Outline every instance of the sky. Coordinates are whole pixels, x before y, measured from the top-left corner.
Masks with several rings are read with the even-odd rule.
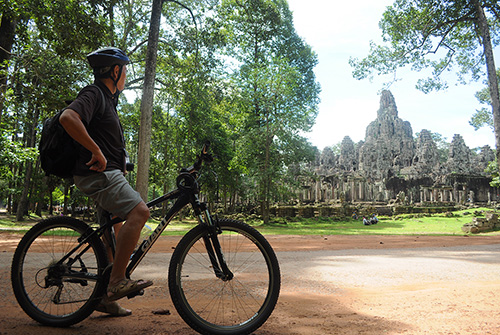
[[[365,139],[366,126],[376,118],[380,103],[380,92],[388,78],[376,78],[371,82],[367,79],[357,80],[352,77],[352,69],[348,62],[350,57],[365,58],[368,54],[370,41],[381,43],[381,31],[378,24],[386,7],[392,5],[393,0],[357,0],[353,1],[335,0],[288,0],[289,6],[293,13],[295,30],[317,54],[319,62],[315,69],[316,78],[322,89],[316,122],[310,133],[305,134],[312,144],[320,149],[340,143],[345,136],[349,136],[355,143]],[[461,134],[469,149],[489,145],[494,149],[495,141],[493,131],[485,126],[476,132],[468,122],[476,110],[487,106],[479,104],[474,94],[486,86],[482,81],[466,85],[457,85],[454,77],[448,82],[449,86],[447,90],[425,94],[415,89],[416,79],[423,78],[422,74],[405,70],[399,73],[400,80],[392,84],[389,89],[394,96],[400,119],[410,122],[414,134],[424,129],[441,134],[448,143],[452,141],[454,134]],[[497,66],[500,61],[500,51],[497,47],[495,53]]]

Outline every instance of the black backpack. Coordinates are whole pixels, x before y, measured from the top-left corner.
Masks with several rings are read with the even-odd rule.
[[[59,121],[59,117],[66,108],[64,108],[54,116],[45,120],[43,126],[39,147],[41,166],[47,175],[54,175],[63,178],[67,178],[72,177],[72,172],[78,158],[80,144],[75,141],[71,137],[62,126]],[[98,112],[94,114],[93,119],[99,118],[103,115],[105,108],[105,99],[102,90],[96,85],[91,85],[97,87],[101,95],[101,99]]]

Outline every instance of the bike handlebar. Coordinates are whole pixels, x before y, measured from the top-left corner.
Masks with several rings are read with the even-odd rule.
[[[203,162],[210,163],[213,161],[213,156],[208,152],[210,147],[210,141],[206,141],[201,151],[200,155],[197,156],[197,160],[193,165],[192,167],[188,168],[188,172],[190,173],[197,172],[201,169]]]
[[[209,153],[210,141],[206,141],[201,151],[200,155],[197,155],[197,159],[195,163],[191,166],[190,167],[181,169],[181,173],[186,173],[192,174],[198,172],[201,168],[203,164],[203,162],[211,163],[213,160],[213,156]]]
[[[176,180],[178,188],[182,190],[190,190],[197,189],[196,173],[199,172],[204,162],[209,163],[213,161],[213,157],[209,153],[210,141],[206,141],[201,151],[200,155],[197,156],[197,160],[193,165],[188,168],[182,169]]]

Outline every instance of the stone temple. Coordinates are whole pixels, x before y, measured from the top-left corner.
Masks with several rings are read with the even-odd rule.
[[[489,162],[494,160],[494,152],[488,145],[476,152],[467,147],[461,135],[455,134],[446,155],[440,152],[429,130],[422,130],[415,140],[410,122],[399,119],[395,99],[390,91],[382,91],[380,105],[376,119],[368,125],[364,141],[355,144],[347,135],[341,143],[340,153],[334,154],[331,148],[325,148],[311,167],[315,180],[304,181],[303,186],[298,195],[299,200],[304,203],[321,202],[329,203],[396,202],[408,204],[447,203],[465,204],[469,203],[480,204],[491,204],[499,199],[498,190],[490,186],[491,177],[484,172]]]

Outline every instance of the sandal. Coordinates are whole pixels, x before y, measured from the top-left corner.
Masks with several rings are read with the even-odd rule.
[[[95,309],[97,311],[108,314],[111,316],[119,317],[128,316],[132,314],[132,311],[124,308],[122,307],[115,301],[108,302],[108,301],[104,302],[104,298],[97,306]]]
[[[108,286],[107,293],[108,297],[108,301],[115,301],[129,295],[137,292],[152,285],[154,282],[147,280],[148,281],[142,280],[133,280],[125,278],[116,284],[112,286]]]

